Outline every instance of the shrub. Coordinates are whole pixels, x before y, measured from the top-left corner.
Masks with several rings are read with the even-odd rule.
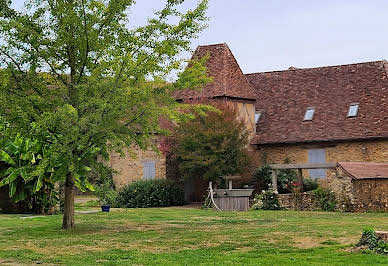
[[[336,207],[337,202],[336,198],[335,193],[328,189],[324,188],[318,188],[313,191],[313,195],[314,195],[317,202],[320,208],[325,211],[334,211]]]
[[[316,179],[308,178],[304,179],[303,180],[303,191],[308,192],[308,191],[312,191],[318,188],[318,183]]]
[[[387,243],[383,240],[378,238],[374,229],[372,228],[367,228],[363,230],[362,236],[360,240],[357,244],[356,246],[367,246],[369,249],[374,251],[378,253],[388,255],[388,243]]]
[[[135,183],[125,186],[118,194],[117,201],[117,207],[128,208],[142,208],[157,207],[178,206],[184,204],[184,192],[179,184],[170,180],[162,179],[154,179],[156,180],[139,181]]]
[[[291,169],[282,169],[278,171],[277,180],[278,187],[277,188],[278,192],[282,194],[291,193],[293,189],[292,183],[297,181],[297,174],[295,170]],[[262,187],[266,190],[268,190],[270,185],[272,184],[272,178],[271,176],[272,170],[269,165],[264,165],[263,167],[257,168],[253,175],[253,176]],[[284,163],[289,163],[290,161],[286,159]]]
[[[95,184],[95,194],[98,198],[101,205],[109,205],[116,208],[117,202],[118,193],[115,189],[113,178],[113,170],[107,166],[103,164],[97,164],[90,174],[89,179],[93,180]]]
[[[253,177],[257,182],[260,186],[262,188],[266,190],[268,189],[272,182],[272,180],[271,176],[272,170],[269,165],[265,165],[263,166],[258,168],[254,171],[253,176]]]
[[[113,207],[117,207],[118,192],[114,190],[111,188],[104,186],[97,186],[96,189],[95,193],[98,198],[101,205],[108,205]]]
[[[281,210],[277,195],[273,190],[272,188],[268,189],[270,190],[264,191],[260,194],[256,195],[254,199],[254,206],[253,204],[252,209],[259,210],[257,209],[270,210]]]

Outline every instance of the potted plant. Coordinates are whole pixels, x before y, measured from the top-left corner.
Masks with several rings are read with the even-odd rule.
[[[100,203],[102,212],[108,212],[110,211],[110,207],[114,204],[115,201],[117,196],[117,192],[110,188],[107,188],[103,186],[102,187],[98,187],[96,190],[96,193]]]

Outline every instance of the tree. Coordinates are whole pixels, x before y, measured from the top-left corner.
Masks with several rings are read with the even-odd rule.
[[[209,181],[219,182],[221,176],[239,174],[243,173],[249,163],[247,151],[248,143],[248,133],[243,122],[238,119],[237,111],[233,108],[229,108],[221,103],[217,104],[213,103],[218,110],[210,112],[206,115],[198,116],[196,119],[183,122],[176,128],[170,140],[171,148],[172,163],[178,165],[179,171],[184,178],[202,178]]]
[[[151,144],[150,136],[167,133],[159,127],[159,118],[165,117],[179,121],[188,117],[181,109],[188,106],[178,104],[171,95],[174,91],[185,88],[201,88],[208,80],[203,60],[190,62],[191,67],[180,73],[175,82],[166,82],[171,74],[181,71],[184,62],[180,56],[182,52],[189,51],[191,42],[205,27],[207,0],[201,0],[193,10],[181,11],[184,0],[167,0],[163,9],[155,13],[143,27],[129,27],[129,10],[134,4],[135,0],[31,0],[27,2],[25,13],[12,9],[10,0],[0,0],[0,36],[4,44],[0,46],[0,102],[1,115],[9,122],[15,133],[43,142],[47,149],[46,159],[35,166],[42,167],[43,162],[61,160],[55,171],[65,182],[65,202],[62,229],[74,228],[74,185],[83,188],[90,187],[86,177],[89,170],[102,159],[108,160],[111,150],[120,152],[134,144],[144,148]]]

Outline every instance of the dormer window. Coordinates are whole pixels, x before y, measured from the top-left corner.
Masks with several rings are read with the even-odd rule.
[[[348,115],[346,116],[351,117],[356,117],[358,112],[359,103],[354,103],[349,106]]]
[[[313,120],[315,109],[315,107],[308,107],[305,114],[304,119],[304,121],[309,121]]]
[[[260,111],[256,111],[255,114],[255,124],[258,124],[259,121],[261,116],[261,112]]]

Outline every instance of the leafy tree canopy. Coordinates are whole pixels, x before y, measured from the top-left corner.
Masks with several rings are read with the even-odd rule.
[[[135,0],[31,0],[26,2],[26,11],[21,12],[11,8],[11,0],[0,0],[0,37],[3,43],[0,47],[0,113],[17,133],[45,144],[47,161],[61,159],[56,171],[65,179],[65,207],[63,228],[72,228],[74,223],[73,185],[77,184],[81,187],[87,186],[84,171],[97,162],[97,158],[108,159],[111,150],[121,151],[134,143],[143,148],[150,144],[149,137],[157,133],[166,133],[159,126],[159,118],[166,117],[179,121],[187,119],[187,115],[180,110],[188,106],[177,104],[172,96],[173,91],[185,88],[199,89],[209,80],[202,60],[190,62],[192,67],[180,73],[184,63],[180,56],[182,52],[189,51],[191,42],[206,26],[207,0],[200,0],[194,9],[182,11],[183,0],[167,0],[164,7],[153,15],[144,26],[131,27],[129,12]],[[179,72],[176,82],[168,82],[168,76]],[[196,108],[206,109],[205,105]]]
[[[180,123],[176,129],[172,137],[171,154],[174,160],[179,167],[179,171],[184,178],[202,178],[206,180],[219,181],[221,176],[227,175],[242,174],[249,164],[247,151],[248,143],[248,133],[243,122],[238,119],[238,115],[235,109],[226,107],[223,102],[219,103],[213,103],[219,111],[214,112],[210,112],[206,115],[197,117],[196,119]]]

